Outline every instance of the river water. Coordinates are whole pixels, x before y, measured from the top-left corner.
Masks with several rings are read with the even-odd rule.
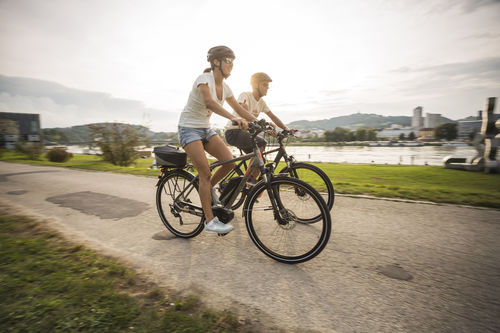
[[[346,163],[377,164],[388,164],[395,165],[399,164],[406,165],[426,165],[443,166],[443,158],[451,155],[459,157],[474,157],[477,152],[474,147],[465,146],[467,147],[457,146],[453,147],[435,146],[405,147],[380,147],[358,146],[318,146],[298,147],[290,146],[286,148],[288,154],[294,155],[296,159],[300,161]]]
[[[450,147],[442,146],[398,147],[380,147],[358,146],[287,146],[287,152],[295,157],[298,161],[319,162],[350,163],[372,164],[411,165],[426,165],[443,166],[443,159],[447,156],[453,156],[469,158],[474,157],[477,153],[474,147],[466,146],[454,146]],[[84,147],[74,146],[68,146],[68,151],[75,153],[85,153],[88,151]],[[237,156],[238,154],[234,149],[233,151]]]

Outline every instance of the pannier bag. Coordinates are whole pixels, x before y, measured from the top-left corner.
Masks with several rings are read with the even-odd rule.
[[[156,164],[160,166],[181,168],[185,166],[187,162],[187,154],[182,150],[174,146],[168,145],[162,146],[154,147],[153,151],[155,155]]]

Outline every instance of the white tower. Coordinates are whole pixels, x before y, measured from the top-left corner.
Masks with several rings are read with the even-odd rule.
[[[423,122],[422,113],[423,109],[420,105],[413,110],[412,124],[411,125],[414,129],[419,130],[422,128],[423,128]]]
[[[425,128],[434,128],[440,125],[441,123],[441,114],[437,114],[427,113],[425,118],[425,122],[424,124]]]

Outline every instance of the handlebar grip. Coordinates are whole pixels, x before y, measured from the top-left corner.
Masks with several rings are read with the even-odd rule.
[[[237,121],[233,120],[231,122],[232,126],[227,126],[226,128],[227,130],[240,129],[240,128]]]

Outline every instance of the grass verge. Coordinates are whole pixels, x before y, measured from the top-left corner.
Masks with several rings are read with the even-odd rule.
[[[100,255],[82,246],[70,243],[57,233],[48,229],[42,224],[24,216],[11,215],[6,207],[0,206],[0,294],[0,332],[219,332],[231,332],[240,331],[240,325],[234,316],[226,312],[216,312],[203,308],[196,297],[189,297],[181,299],[172,299],[156,286],[137,275],[134,271],[120,264],[117,260]]]
[[[368,195],[380,197],[430,201],[438,203],[451,203],[496,208],[500,208],[500,175],[447,169],[435,166],[374,165],[321,163],[312,163],[322,169],[332,180],[336,193]],[[73,168],[100,171],[109,171],[119,173],[127,173],[136,175],[159,176],[159,171],[148,168],[152,165],[153,158],[136,160],[134,165],[130,167],[121,167],[102,161],[99,156],[87,155],[76,155],[69,161],[62,163],[50,162],[43,157],[37,161],[29,160],[21,154],[14,152],[5,152],[0,160],[10,162]],[[304,179],[320,190],[324,190],[312,177]]]

